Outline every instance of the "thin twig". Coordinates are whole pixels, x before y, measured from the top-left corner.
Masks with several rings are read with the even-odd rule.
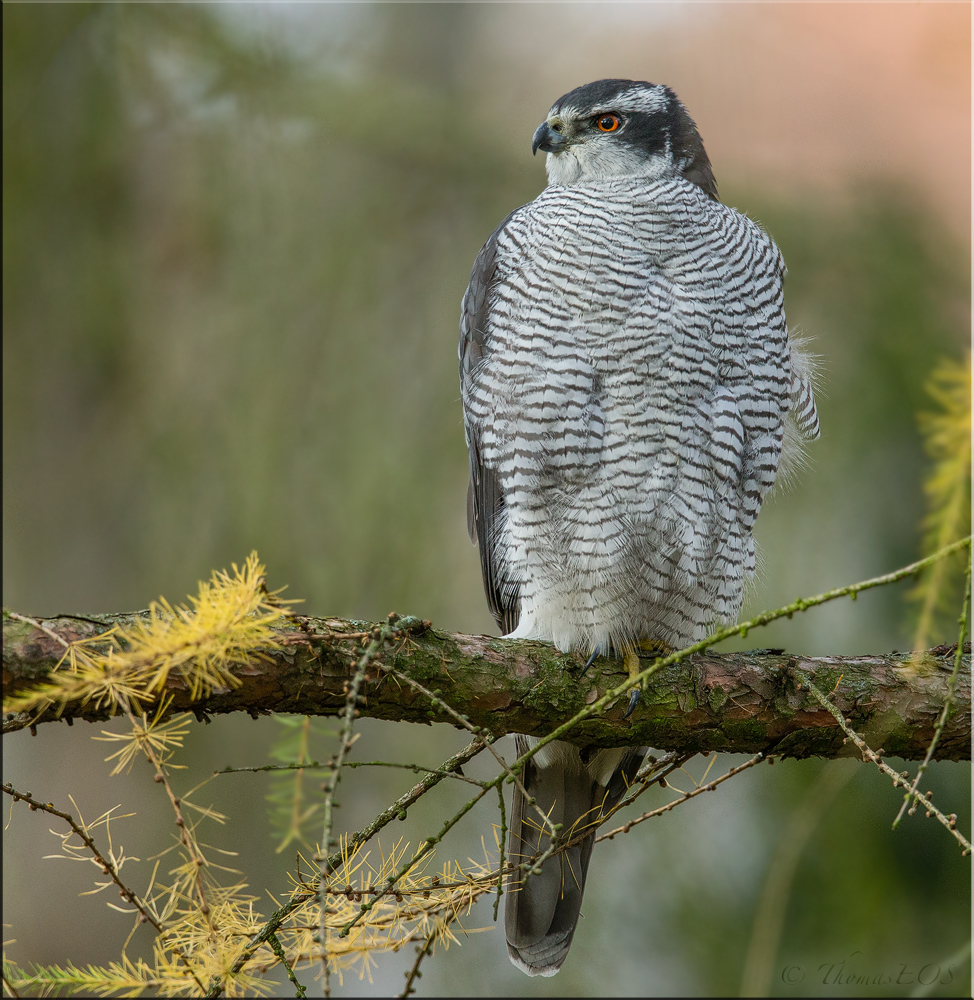
[[[467,716],[457,711],[440,697],[427,689],[424,685],[391,666],[380,665],[383,670],[420,692],[434,704],[438,706],[460,725],[474,735],[481,735],[488,743],[487,748],[503,770],[505,774],[523,795],[526,802],[532,806],[551,836],[555,837],[557,832],[549,816],[537,806],[535,800],[527,790],[522,781],[519,772],[510,767],[491,745],[492,735],[471,724]]]
[[[964,597],[960,615],[958,619],[959,631],[953,669],[948,685],[945,701],[935,727],[934,733],[926,753],[908,790],[904,795],[903,802],[892,824],[893,829],[897,828],[911,800],[911,796],[915,795],[921,778],[932,758],[954,704],[954,694],[962,660],[964,644],[968,630],[968,608],[971,598],[972,563],[971,563],[972,551],[969,547]]]
[[[410,969],[405,973],[406,979],[405,987],[398,997],[406,998],[415,992],[414,983],[421,975],[420,966],[425,957],[430,954],[437,935],[437,930],[433,929],[427,936],[423,946],[417,946],[417,955]]]
[[[345,767],[386,767],[409,770],[421,774],[438,772],[434,769],[415,764],[379,761],[370,761],[366,762],[346,762]],[[451,778],[481,787],[486,783],[457,771],[442,774],[443,777]]]
[[[55,632],[45,626],[39,621],[33,618],[11,611],[6,611],[6,617],[25,622],[37,628],[56,641],[67,650],[70,650],[71,644]],[[114,625],[111,630],[104,635],[107,636],[111,634],[115,631]]]
[[[105,858],[86,829],[77,823],[71,814],[58,809],[51,803],[44,803],[34,798],[31,792],[22,793],[13,788],[12,784],[6,782],[0,788],[15,800],[26,802],[32,811],[41,811],[58,817],[64,821],[81,840],[104,872],[118,886],[120,896],[127,902],[131,903],[141,915],[144,921],[152,925],[158,933],[163,933],[163,928],[149,908],[141,902],[137,894],[120,879],[112,862]]]
[[[116,866],[104,856],[86,830],[76,822],[71,814],[58,809],[51,803],[44,803],[36,800],[30,792],[22,793],[13,788],[12,783],[6,783],[0,787],[16,801],[26,802],[32,810],[39,810],[62,819],[81,840],[100,866],[104,874],[108,875],[118,887],[121,898],[132,905],[139,913],[142,921],[151,925],[159,935],[164,937],[167,933],[147,903],[140,900],[139,896],[124,883],[117,874]],[[177,956],[202,992],[204,987],[188,958],[178,946],[170,945],[173,954]]]
[[[504,893],[503,882],[503,877],[506,865],[505,846],[508,829],[507,824],[506,810],[502,786],[499,783],[496,787],[498,795],[498,806],[501,818],[501,828],[498,840],[499,854],[499,860],[497,878],[497,887],[493,909],[493,918],[495,922],[498,918],[500,901]]]
[[[141,725],[126,705],[126,712],[141,749],[155,770],[154,780],[163,785],[175,815],[175,823],[180,831],[179,839],[195,866],[194,887],[199,899],[200,911],[204,916],[213,938],[218,934],[207,899],[204,878],[204,870],[207,861],[199,849],[191,826],[187,825],[182,809],[182,798],[176,795],[162,762],[155,752],[148,736],[150,726],[144,714],[141,728],[144,735],[140,738],[137,732]]]
[[[445,822],[438,833],[424,840],[413,859],[403,864],[395,874],[389,877],[387,885],[377,896],[375,900],[362,903],[358,914],[343,925],[339,932],[339,937],[345,937],[374,906],[383,896],[396,894],[397,885],[419,862],[423,860],[456,824],[475,806],[491,787],[503,779],[502,774],[493,783],[489,783],[464,804],[456,814]]]
[[[684,793],[678,798],[660,807],[644,813],[620,826],[601,835],[596,838],[596,843],[603,840],[612,839],[618,834],[628,833],[633,827],[651,818],[664,814],[692,798],[702,793],[715,790],[718,786],[727,780],[767,759],[763,753],[759,753],[744,763],[731,768],[728,772],[709,782],[698,785],[693,789]],[[665,780],[659,777],[655,780]]]
[[[244,767],[235,767],[229,766],[215,771],[213,775],[243,773],[276,772],[294,770],[333,770],[335,765],[333,758],[326,762],[311,761]],[[411,763],[379,761],[367,761],[361,762],[345,761],[343,766],[347,768],[372,767],[386,767],[413,771],[415,773],[435,773],[435,769]],[[481,786],[482,782],[459,773],[442,775]]]
[[[893,770],[880,758],[881,751],[873,751],[851,727],[849,722],[818,688],[804,671],[795,667],[794,673],[809,689],[813,695],[833,716],[848,739],[852,740],[861,753],[862,759],[873,763],[893,780],[894,788],[906,783],[902,775]],[[947,829],[963,848],[962,854],[966,856],[971,853],[972,845],[956,828],[956,817],[948,817],[937,808],[928,797],[913,791],[912,796],[916,805],[922,805],[928,817],[932,814]]]
[[[668,752],[661,758],[648,758],[638,772],[625,796],[603,818],[603,823],[613,815],[631,804],[649,788],[657,783],[664,782],[666,777],[675,770],[682,769],[697,754],[693,753],[682,753]]]
[[[284,950],[279,940],[276,935],[271,935],[268,939],[268,943],[281,964],[285,969],[289,980],[294,986],[296,991],[295,996],[302,998],[306,997],[306,989],[297,979],[294,973],[292,966],[288,961]]]

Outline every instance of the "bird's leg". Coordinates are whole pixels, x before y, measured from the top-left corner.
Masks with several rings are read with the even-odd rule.
[[[640,672],[640,662],[638,652],[631,648],[625,654],[624,662],[630,678],[632,678]],[[629,703],[623,718],[628,718],[634,710],[639,700],[641,693],[641,686],[635,686],[630,690]]]
[[[636,676],[641,670],[641,664],[638,650],[654,653],[658,656],[668,655],[672,650],[667,644],[655,639],[647,639],[640,642],[638,648],[631,648],[625,655],[624,661],[630,678]],[[627,718],[631,715],[639,701],[644,684],[631,688],[629,703],[623,718]]]

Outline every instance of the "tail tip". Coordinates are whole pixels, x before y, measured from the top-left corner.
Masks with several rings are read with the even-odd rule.
[[[529,964],[517,949],[509,944],[508,953],[511,961],[514,966],[527,975],[533,977],[539,976],[544,977],[552,977],[559,971],[564,960],[564,956],[558,959],[556,964]]]

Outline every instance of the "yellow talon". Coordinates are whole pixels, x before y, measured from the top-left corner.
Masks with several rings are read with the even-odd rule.
[[[637,644],[639,650],[662,656],[668,655],[672,650],[667,644],[655,639],[644,639]],[[637,649],[631,649],[625,653],[624,662],[630,678],[635,677],[641,670],[640,658]],[[624,718],[629,718],[638,703],[645,681],[641,685],[632,688],[628,705]]]

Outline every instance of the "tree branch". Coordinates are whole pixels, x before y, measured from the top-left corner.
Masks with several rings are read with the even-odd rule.
[[[640,744],[673,751],[763,752],[792,757],[856,755],[836,722],[801,683],[795,669],[810,676],[868,743],[888,755],[920,760],[931,742],[952,669],[955,647],[941,646],[924,652],[861,656],[808,657],[775,651],[722,654],[704,653],[659,671],[649,681],[634,715],[624,721],[625,697],[598,717],[581,722],[569,738],[580,744],[608,746]],[[512,732],[543,735],[626,678],[621,661],[601,659],[582,676],[583,661],[576,655],[559,653],[547,644],[442,632],[417,619],[406,619],[401,637],[373,657],[361,689],[360,716],[397,721],[454,723],[441,702],[464,714],[470,724],[497,736]],[[377,625],[363,622],[293,616],[274,629],[281,646],[231,668],[240,686],[192,699],[189,685],[174,671],[168,678],[165,694],[173,699],[168,711],[194,711],[198,718],[235,711],[338,715],[344,710],[356,663]],[[3,684],[5,699],[49,680],[65,653],[65,642],[90,641],[111,627],[132,625],[143,613],[31,619],[4,614]],[[970,759],[971,733],[970,644],[965,645],[954,710],[944,726],[936,752],[937,759]],[[37,715],[6,715],[4,733],[60,718],[107,719],[110,709],[73,701]],[[435,702],[396,678],[396,672],[408,675],[436,696]]]

